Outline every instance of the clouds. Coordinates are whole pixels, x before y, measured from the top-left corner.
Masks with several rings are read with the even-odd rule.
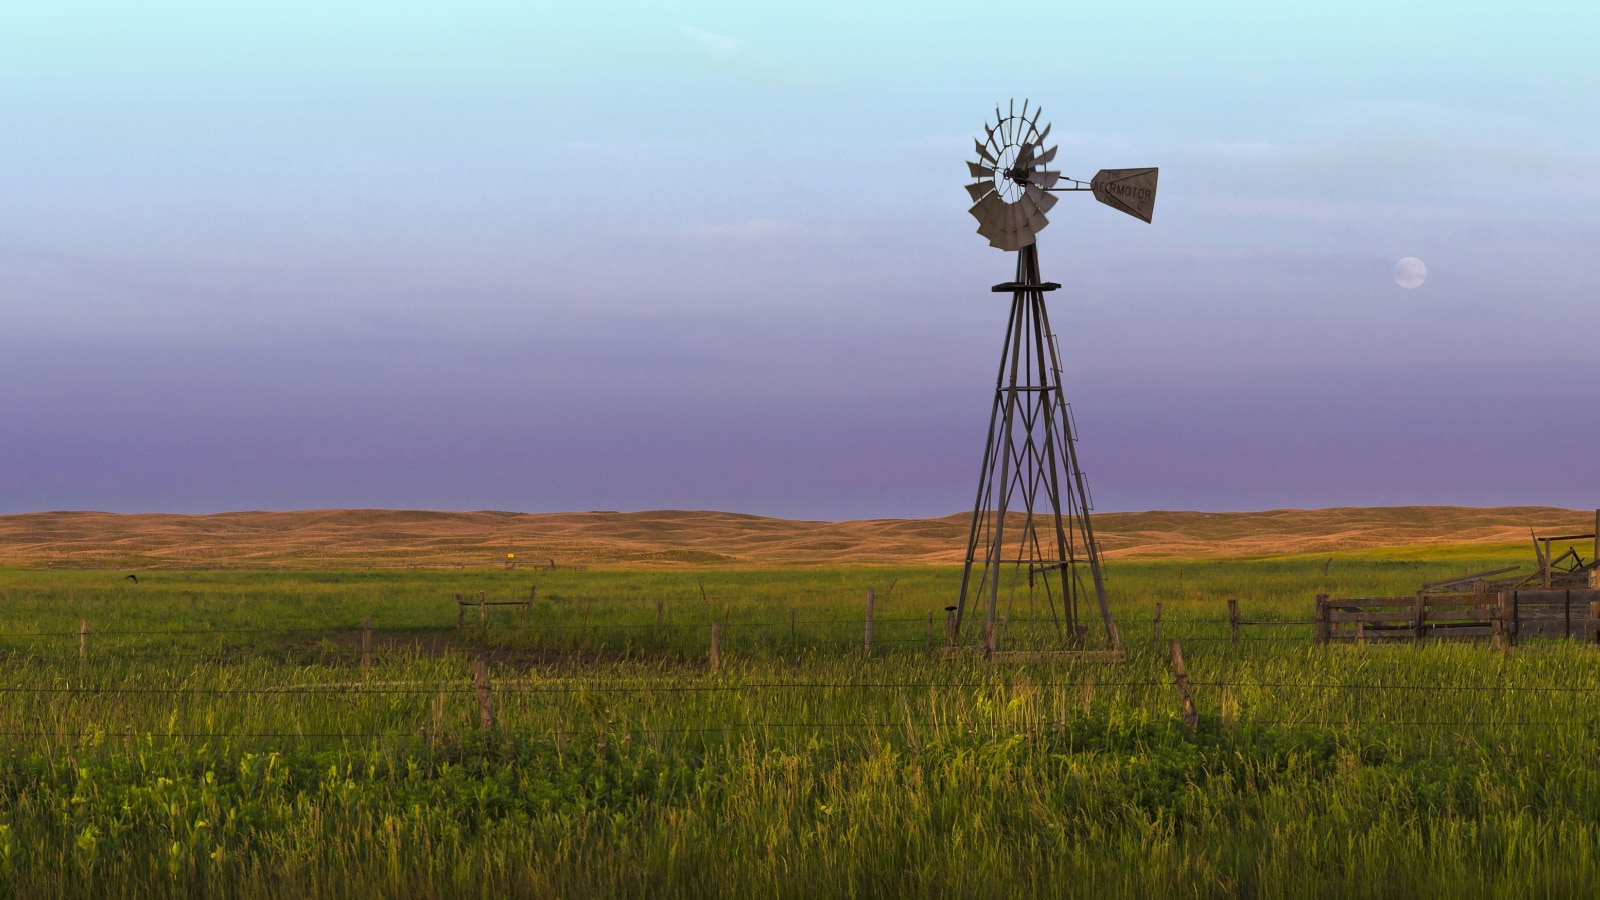
[[[736,38],[688,25],[681,25],[678,30],[685,38],[698,47],[713,55],[725,58],[737,56],[744,50],[744,43]]]

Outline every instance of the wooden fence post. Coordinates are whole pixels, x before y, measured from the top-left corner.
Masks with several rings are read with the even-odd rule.
[[[1315,599],[1314,616],[1314,632],[1316,644],[1325,645],[1329,642],[1331,635],[1329,608],[1329,598],[1327,594],[1318,594]]]
[[[455,593],[455,599],[458,609],[457,625],[458,629],[462,627],[464,623],[464,611],[465,607],[464,602],[460,593]]]
[[[480,591],[478,607],[478,611],[481,625],[486,625],[486,599],[485,592]]]
[[[870,654],[872,649],[874,618],[875,590],[870,587],[867,591],[866,611],[864,629],[864,652]]]
[[[1415,642],[1419,644],[1423,643],[1425,632],[1426,606],[1425,595],[1419,590],[1415,598],[1415,609],[1414,613],[1415,623]]]
[[[486,662],[481,658],[474,663],[474,685],[480,712],[480,730],[487,732],[493,729],[495,723],[492,694],[488,679]]]
[[[1160,647],[1160,636],[1162,604],[1158,601],[1155,605],[1152,622],[1153,632],[1153,652],[1159,653]]]
[[[83,619],[80,623],[80,668],[86,666],[87,662],[87,654],[88,636],[89,628],[87,620]]]
[[[927,616],[927,622],[925,636],[925,648],[931,648],[933,632],[933,627],[934,613],[930,610]]]
[[[1120,633],[1117,625],[1114,621],[1108,624],[1109,635],[1113,651],[1122,651],[1123,647],[1120,638]]]
[[[1239,616],[1237,598],[1228,598],[1227,603],[1230,628],[1230,642],[1232,646],[1237,647],[1238,643]]]
[[[946,628],[946,638],[947,646],[953,648],[956,646],[957,638],[957,622],[956,611],[954,607],[947,607]]]
[[[664,599],[658,598],[656,602],[656,612],[655,627],[659,632],[664,622]]]
[[[1191,695],[1190,686],[1182,656],[1179,641],[1175,639],[1171,641],[1171,660],[1175,678],[1175,683],[1179,691],[1180,699],[1180,715],[1187,726],[1193,731],[1198,727],[1199,718]]]
[[[525,626],[533,604],[536,598],[536,585],[530,587],[530,593],[528,599],[524,603],[521,610],[521,621],[518,623]]]
[[[363,676],[367,675],[371,665],[371,632],[373,619],[369,616],[364,619],[361,642]]]
[[[1600,644],[1600,627],[1596,627],[1595,621],[1600,619],[1600,601],[1590,601],[1589,616],[1591,624],[1588,636],[1591,642]]]
[[[1509,609],[1506,592],[1501,592],[1496,595],[1495,606],[1491,613],[1491,645],[1494,650],[1506,650],[1509,645]]]
[[[985,626],[985,639],[986,655],[992,655],[996,649],[997,625],[997,620],[991,618],[986,621]]]
[[[711,624],[711,630],[709,660],[710,668],[714,671],[718,670],[720,666],[720,647],[721,625],[718,621],[713,620]]]

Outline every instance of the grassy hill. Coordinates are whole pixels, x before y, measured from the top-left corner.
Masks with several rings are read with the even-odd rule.
[[[514,552],[519,565],[545,564],[647,567],[959,563],[964,547],[969,514],[930,519],[881,519],[837,522],[801,521],[706,511],[593,512],[541,514],[370,510],[317,510],[285,512],[236,512],[202,515],[53,512],[0,516],[0,566],[324,566],[497,565]],[[1098,514],[1093,521],[1107,556],[1119,558],[1207,558],[1346,551],[1405,546],[1527,543],[1528,529],[1586,531],[1593,527],[1593,512],[1546,507],[1387,507],[1218,513],[1160,511]]]

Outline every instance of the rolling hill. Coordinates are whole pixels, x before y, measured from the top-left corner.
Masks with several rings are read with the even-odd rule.
[[[234,512],[204,515],[49,512],[0,516],[0,566],[199,567],[498,565],[515,552],[518,564],[682,567],[842,564],[959,564],[963,554],[969,513],[930,519],[881,519],[834,522],[790,520],[721,512],[680,511],[548,513],[317,510],[284,512]],[[1587,531],[1593,528],[1594,513],[1547,507],[1386,507],[1215,513],[1159,511],[1097,514],[1093,522],[1109,558],[1196,558],[1342,551],[1395,546],[1526,543],[1529,529]]]

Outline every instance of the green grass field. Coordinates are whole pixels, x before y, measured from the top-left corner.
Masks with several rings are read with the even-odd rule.
[[[12,896],[729,895],[1569,896],[1600,891],[1600,659],[1587,644],[1536,640],[1504,653],[1480,643],[1315,648],[1308,626],[1248,629],[1237,648],[1228,642],[1223,601],[1237,596],[1247,620],[1309,620],[1313,595],[1406,594],[1428,579],[1527,561],[1521,548],[1474,547],[1244,560],[1114,562],[1108,575],[1128,662],[991,666],[976,657],[945,661],[936,650],[960,571],[946,568],[556,572],[481,570],[141,572],[137,585],[110,571],[0,570],[0,649],[7,661],[0,697],[0,891]],[[1163,603],[1163,636],[1181,639],[1202,721],[1196,733],[1180,722],[1169,657],[1149,641],[1152,604]],[[526,624],[514,607],[491,608],[489,625],[457,627],[454,593],[520,600],[536,582],[539,594]],[[1020,598],[1010,608],[1015,643],[1045,641],[1049,612]],[[486,660],[497,722],[484,732],[471,668]],[[878,593],[873,654],[861,650],[866,589]],[[711,621],[726,621],[719,670],[706,663]],[[359,624],[374,618],[371,665],[363,668]],[[80,660],[80,620],[89,622],[88,660]]]

